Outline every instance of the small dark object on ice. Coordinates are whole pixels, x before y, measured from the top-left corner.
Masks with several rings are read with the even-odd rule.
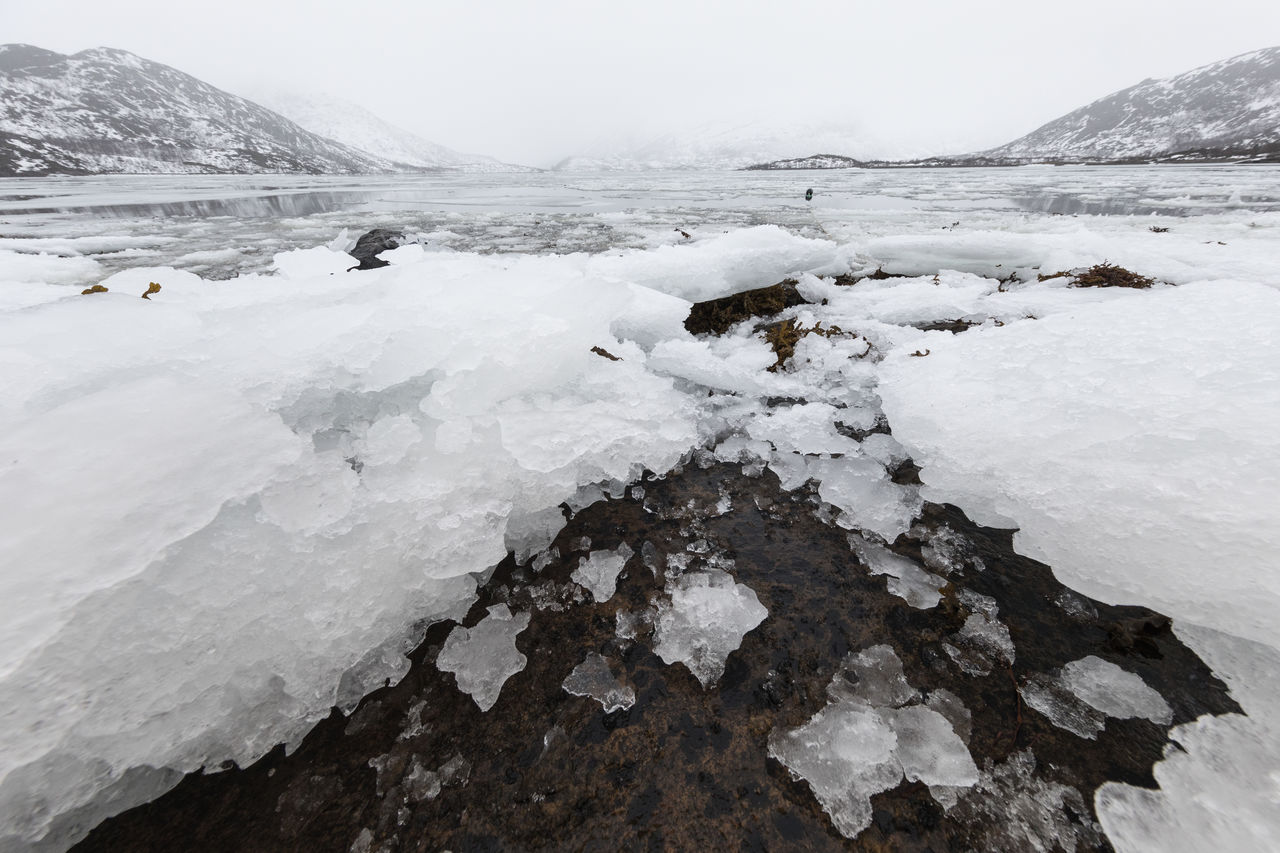
[[[805,198],[806,201],[811,201],[814,194],[812,188],[806,189]]]
[[[1166,233],[1170,230],[1169,227],[1160,226],[1152,225],[1149,229],[1150,232],[1155,233]]]
[[[360,263],[348,270],[368,270],[389,266],[389,263],[377,257],[381,252],[396,248],[403,244],[405,237],[403,233],[387,229],[378,228],[370,231],[360,237],[357,241],[355,247],[347,252]]]
[[[161,289],[161,285],[155,282],[150,282],[147,291],[140,297],[149,301],[151,295],[159,293]]]
[[[612,361],[619,361],[623,360],[622,358],[614,355],[599,346],[593,346],[591,350],[592,353],[596,354]]]
[[[1038,282],[1063,277],[1070,277],[1074,279],[1071,286],[1078,287],[1121,287],[1143,289],[1151,287],[1155,282],[1152,278],[1139,275],[1122,267],[1105,262],[1082,271],[1061,271],[1051,274],[1039,274]]]
[[[678,233],[685,239],[691,239],[691,234],[684,230],[679,228],[673,229]]]
[[[108,288],[100,284],[96,284],[82,291],[80,295],[87,295],[95,293],[101,293],[108,292]]]

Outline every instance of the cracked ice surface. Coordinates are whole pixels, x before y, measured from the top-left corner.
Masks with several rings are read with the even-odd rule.
[[[768,611],[759,601],[754,591],[745,585],[737,583],[725,571],[689,572],[679,576],[668,588],[671,600],[657,602],[654,651],[668,664],[683,663],[706,688],[715,683],[723,674],[727,657],[741,645],[744,636],[766,619]]]
[[[460,690],[469,694],[482,711],[488,711],[496,702],[505,681],[525,668],[527,658],[517,650],[515,643],[517,636],[528,626],[531,617],[529,612],[513,615],[505,603],[489,607],[489,614],[470,630],[459,625],[448,635],[435,664],[442,671],[454,673]]]

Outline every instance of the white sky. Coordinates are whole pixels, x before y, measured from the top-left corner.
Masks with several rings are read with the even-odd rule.
[[[0,0],[0,42],[25,42],[66,53],[101,45],[127,49],[243,95],[265,87],[324,93],[359,102],[386,119],[450,147],[540,166],[591,148],[600,139],[643,138],[713,122],[830,123],[849,126],[908,150],[950,153],[1001,144],[1085,103],[1148,77],[1164,77],[1239,53],[1280,44],[1280,3],[1269,0],[1140,0],[1064,0],[1060,2],[801,0],[786,2],[670,0],[451,0],[385,0],[368,4],[279,0]]]

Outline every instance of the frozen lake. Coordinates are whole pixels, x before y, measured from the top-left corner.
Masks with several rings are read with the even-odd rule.
[[[851,572],[875,564],[924,609],[938,606],[942,586],[902,545],[925,501],[954,504],[982,525],[1017,529],[1018,552],[1051,565],[1059,582],[1108,604],[1142,604],[1172,617],[1175,631],[1229,687],[1247,714],[1178,719],[1175,750],[1155,769],[1161,792],[1114,784],[1084,791],[1117,849],[1260,849],[1276,836],[1274,782],[1280,772],[1280,630],[1277,413],[1280,409],[1280,167],[1203,166],[711,173],[450,175],[405,178],[111,177],[0,181],[0,521],[0,850],[63,848],[102,817],[159,794],[194,768],[253,762],[279,742],[295,744],[315,722],[404,672],[426,625],[466,613],[491,569],[511,553],[536,562],[573,511],[628,492],[645,470],[660,474],[706,458],[773,475],[788,494],[814,487],[822,519],[871,543],[848,558]],[[1011,668],[1025,651],[1002,643],[1010,668],[986,673],[1008,694],[1010,677],[1049,726],[1067,719],[1050,694],[1086,671],[1096,718],[1167,720],[1134,672],[1143,662],[1108,652],[1123,674],[1088,656],[1031,672]],[[753,318],[711,336],[687,331],[690,304],[791,278],[805,301],[782,315],[799,337],[790,356],[772,349]],[[763,617],[728,560],[687,588],[670,583],[648,603],[671,624],[705,625],[679,608],[699,600],[751,627],[778,624],[781,611]],[[352,273],[347,247],[374,226],[408,231],[419,239],[387,254],[390,267]],[[1149,289],[1075,287],[1069,274],[1108,261],[1156,280]],[[511,655],[463,677],[501,710]],[[965,771],[934,780],[982,799],[975,767],[943,726],[942,740]],[[479,634],[505,654],[528,611],[500,614]],[[591,596],[612,594],[619,551],[592,556]],[[963,621],[1007,641],[977,595]],[[816,760],[854,736],[820,729]],[[909,459],[920,466],[920,483],[895,477]],[[886,743],[894,734],[844,707]],[[887,785],[903,772],[882,754]],[[716,647],[731,657],[738,630]]]
[[[846,240],[942,229],[1067,230],[1072,216],[1132,217],[1143,229],[1170,218],[1203,217],[1236,220],[1243,214],[1280,211],[1280,167],[1197,166],[1177,167],[1044,167],[964,169],[690,173],[686,172],[581,174],[557,173],[375,177],[114,176],[52,179],[0,179],[0,249],[90,255],[109,272],[135,266],[172,266],[215,279],[268,269],[275,252],[327,243],[347,231],[351,238],[373,227],[403,228],[426,234],[433,245],[469,252],[573,253],[648,247],[667,240],[676,229],[712,231],[774,223],[802,235]],[[807,187],[816,190],[812,203],[802,200]]]

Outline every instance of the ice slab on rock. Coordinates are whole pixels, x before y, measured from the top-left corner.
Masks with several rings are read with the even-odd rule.
[[[622,683],[613,675],[608,660],[598,653],[589,653],[583,662],[578,665],[562,683],[563,690],[577,696],[588,696],[599,702],[606,713],[629,709],[635,702],[635,693],[633,688]]]
[[[1167,725],[1172,719],[1172,711],[1165,699],[1138,676],[1096,656],[1089,656],[1063,665],[1060,680],[1064,687],[1087,704],[1110,717],[1123,718],[1140,717],[1161,725]]]
[[[489,608],[489,614],[470,630],[459,625],[449,634],[437,658],[436,665],[441,671],[454,673],[460,690],[469,694],[482,711],[488,711],[496,702],[505,681],[523,669],[527,661],[525,655],[517,650],[515,643],[517,637],[530,623],[530,613],[513,614],[504,603]]]
[[[1085,739],[1094,739],[1105,727],[1106,717],[1127,718],[1141,717],[1159,725],[1168,725],[1172,719],[1172,710],[1164,698],[1138,676],[1096,656],[1088,656],[1064,665],[1054,676],[1038,673],[1030,676],[1018,688],[1026,704],[1042,714],[1055,725]]]
[[[849,534],[848,541],[861,560],[867,564],[872,574],[888,576],[887,588],[890,593],[901,598],[913,607],[920,609],[928,609],[936,606],[941,599],[941,590],[947,585],[947,581],[927,571],[909,559],[871,542],[856,534]]]
[[[741,645],[744,636],[762,622],[769,613],[748,586],[737,583],[724,571],[683,573],[668,586],[670,601],[656,601],[657,611],[654,651],[668,664],[683,663],[706,688],[714,684],[723,673],[728,656]]]
[[[907,682],[900,659],[889,645],[880,645],[847,654],[828,687],[829,705],[796,730],[775,730],[769,737],[769,755],[782,763],[794,777],[806,780],[837,830],[847,838],[854,838],[872,822],[871,796],[899,784],[903,778],[926,783],[941,802],[979,781],[978,770],[963,739],[949,717],[920,702],[921,694]],[[952,717],[968,720],[968,713],[954,696],[940,697]]]

